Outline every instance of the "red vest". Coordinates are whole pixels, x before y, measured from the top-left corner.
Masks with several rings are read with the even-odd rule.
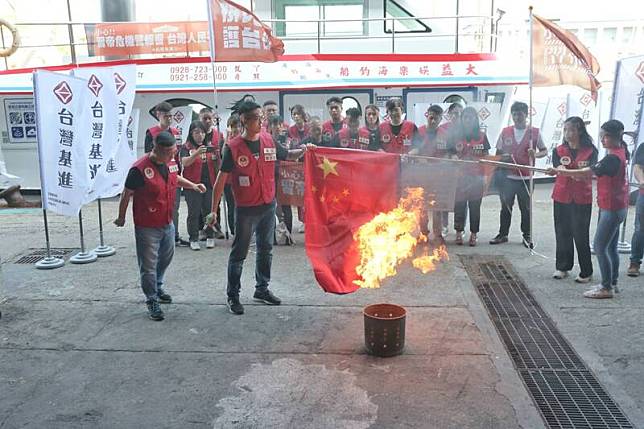
[[[530,135],[532,135],[532,144],[535,149],[539,138],[539,129],[534,127],[530,128],[531,134],[526,130],[522,139],[521,142],[516,142],[514,132],[514,127],[510,126],[503,129],[501,133],[502,145],[503,152],[507,154],[511,154],[515,163],[523,165],[531,165],[531,161],[528,152],[531,144]],[[514,174],[526,178],[530,178],[532,172],[529,170],[519,168],[509,169],[510,174]]]
[[[155,126],[150,128],[149,127],[148,131],[151,135],[154,141],[158,135],[163,131],[167,131],[171,133],[175,138],[179,137],[179,131],[174,127],[169,127],[168,129],[164,130],[158,125]],[[181,173],[181,165],[179,151],[180,153],[181,143],[178,139],[177,142],[177,151],[175,155],[175,161],[177,164],[179,169],[179,173]]]
[[[330,120],[326,120],[322,125],[322,139],[325,144],[330,145],[335,135],[339,133],[335,132],[333,126],[333,122]],[[342,126],[340,130],[348,128],[344,119],[342,121]]]
[[[356,137],[352,137],[351,132],[349,128],[343,128],[338,134],[338,138],[340,147],[345,148],[359,149],[363,150],[367,150],[369,145],[369,132],[365,129],[359,129]]]
[[[261,132],[260,137],[260,147],[259,158],[255,159],[248,146],[240,135],[228,142],[234,162],[234,167],[231,173],[232,179],[232,187],[236,205],[240,207],[251,207],[271,203],[275,197],[275,174],[276,148],[270,134]]]
[[[423,140],[423,146],[421,152],[424,155],[434,157],[446,157],[447,153],[447,133],[446,128],[437,128],[433,139],[430,138],[427,132],[427,126],[423,125],[418,130],[420,136]]]
[[[167,183],[164,179],[150,158],[148,154],[140,158],[133,164],[140,172],[144,179],[144,186],[135,190],[133,197],[133,209],[134,225],[141,227],[146,227],[155,228],[164,227],[173,222],[173,210],[175,202],[176,194],[178,171],[178,166],[173,160],[167,165],[169,170]]]
[[[207,161],[209,176],[211,186],[213,186],[216,178],[216,174],[220,161],[219,148],[211,145],[207,145],[206,147],[215,147],[215,152],[208,152],[201,156],[196,157],[193,163],[183,168],[182,176],[186,179],[194,183],[201,183],[201,172],[204,159]],[[186,149],[191,152],[197,148],[187,141],[184,145]]]
[[[397,136],[393,134],[391,123],[390,121],[383,122],[380,126],[380,136],[383,148],[386,152],[402,154],[404,153],[408,153],[412,147],[415,125],[413,122],[404,120],[402,124],[400,131]]]
[[[310,129],[309,125],[305,123],[301,133],[296,124],[293,125],[288,128],[288,137],[291,142],[291,148],[298,148],[300,145],[303,139],[307,138],[310,134]]]
[[[486,155],[485,143],[486,137],[483,132],[479,132],[478,139],[468,141],[463,139],[455,143],[455,147],[457,154],[458,159],[470,160],[478,160],[482,158]],[[463,171],[465,175],[474,176],[483,176],[484,174],[483,166],[480,164],[466,164]]]
[[[567,204],[573,203],[578,204],[592,204],[592,178],[590,177],[580,180],[576,180],[570,177],[557,174],[552,194],[552,199],[557,202]],[[576,169],[590,166],[590,161],[594,152],[591,147],[584,147],[577,150],[576,157],[573,157],[569,146],[562,144],[555,149],[561,161],[561,164],[568,169]]]
[[[626,154],[623,147],[608,149],[608,153],[615,155],[620,159],[620,168],[616,175],[612,177],[608,176],[600,176],[597,180],[597,198],[599,209],[615,211],[628,207],[628,184],[626,180]]]

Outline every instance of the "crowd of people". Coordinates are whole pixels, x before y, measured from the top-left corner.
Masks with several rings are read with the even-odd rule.
[[[233,104],[224,132],[218,131],[216,114],[209,108],[202,109],[197,120],[190,124],[186,141],[176,144],[177,130],[170,126],[170,103],[163,102],[154,109],[159,123],[145,133],[145,155],[134,164],[127,178],[116,224],[122,227],[130,198],[132,198],[138,259],[142,284],[150,318],[163,321],[164,316],[159,304],[172,301],[163,287],[164,273],[172,258],[175,245],[200,250],[202,239],[210,249],[224,236],[222,229],[234,236],[228,263],[227,300],[229,310],[236,315],[245,312],[239,298],[242,268],[254,233],[256,242],[256,285],[254,300],[277,306],[282,301],[269,290],[273,243],[275,239],[276,219],[286,228],[286,244],[292,244],[293,216],[292,206],[278,206],[275,200],[277,167],[280,160],[299,160],[311,145],[385,152],[454,160],[477,161],[491,154],[492,147],[474,108],[452,103],[445,113],[440,105],[430,105],[425,114],[426,122],[420,126],[404,117],[405,106],[400,98],[389,98],[382,113],[377,105],[343,110],[342,99],[331,96],[326,102],[329,120],[307,114],[305,107],[299,104],[290,107],[291,126],[280,116],[277,102],[267,100],[261,107],[250,94]],[[562,143],[552,151],[553,167],[547,173],[556,177],[552,196],[556,247],[554,279],[565,279],[573,269],[575,247],[580,269],[575,281],[590,284],[593,274],[590,246],[590,223],[592,208],[592,177],[597,177],[599,219],[594,244],[602,281],[583,295],[590,298],[610,298],[617,290],[619,259],[617,248],[618,227],[624,220],[628,204],[628,152],[622,138],[625,129],[619,121],[612,120],[603,124],[599,140],[606,150],[606,156],[598,161],[598,152],[582,118],[570,117],[565,121]],[[511,107],[512,125],[503,129],[495,144],[495,152],[501,161],[517,165],[496,170],[493,181],[499,193],[501,208],[498,233],[489,243],[493,246],[508,242],[513,206],[516,198],[521,216],[522,244],[533,249],[529,183],[532,172],[535,159],[548,155],[538,128],[528,126],[528,105],[516,101]],[[462,169],[456,188],[453,221],[456,246],[465,244],[464,232],[469,218],[468,246],[477,246],[481,203],[489,182],[481,162],[453,163]],[[640,145],[633,162],[635,179],[640,186],[628,276],[639,276],[644,240],[641,228],[644,212],[644,151]],[[437,243],[445,243],[449,212],[433,212],[431,221],[425,216],[420,229]],[[187,204],[187,242],[177,234],[181,187]],[[226,201],[224,218],[219,206],[222,196]],[[302,220],[303,207],[297,207],[298,217]]]

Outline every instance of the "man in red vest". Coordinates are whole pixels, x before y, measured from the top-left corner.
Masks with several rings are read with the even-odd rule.
[[[155,106],[154,115],[158,119],[158,124],[146,130],[144,145],[144,153],[150,153],[153,147],[154,140],[160,132],[167,131],[171,133],[176,138],[180,138],[180,133],[176,128],[171,126],[172,118],[171,111],[173,107],[169,102],[162,102]],[[177,195],[175,199],[175,206],[173,209],[173,221],[175,228],[175,245],[184,247],[188,246],[189,242],[181,238],[179,234],[178,224],[181,188],[177,187]],[[179,169],[179,174],[181,174],[181,164],[178,157],[181,144],[181,140],[176,140],[177,147],[175,160]]]
[[[393,97],[388,100],[386,104],[386,109],[390,119],[380,124],[380,135],[382,147],[388,153],[406,154],[411,150],[413,146],[420,146],[420,142],[417,127],[413,122],[407,120],[403,120],[403,116],[404,105],[401,99],[397,97]]]
[[[546,157],[547,151],[538,129],[533,127],[527,128],[528,104],[521,102],[514,102],[511,107],[511,114],[514,125],[503,129],[496,144],[496,155],[502,155],[502,161],[529,166],[534,164],[534,158]],[[500,198],[501,202],[500,227],[498,235],[491,240],[489,244],[498,244],[507,242],[511,221],[513,204],[516,196],[521,214],[521,230],[523,234],[523,245],[529,248],[533,247],[530,231],[530,208],[529,181],[532,171],[519,168],[513,168],[506,171],[506,176],[500,179]]]
[[[175,161],[176,143],[175,137],[169,131],[161,131],[155,138],[151,152],[138,159],[129,171],[120,201],[118,218],[113,222],[121,228],[125,223],[125,218],[130,198],[133,198],[133,213],[137,256],[140,272],[141,286],[145,295],[149,316],[152,320],[159,321],[164,319],[164,315],[158,303],[172,303],[172,297],[163,290],[165,272],[173,257],[174,251],[174,236],[173,211],[176,195],[176,189],[180,186],[202,192],[206,190],[203,184],[196,184],[180,176],[178,166]]]
[[[215,148],[218,159],[221,159],[221,152],[224,142],[224,138],[223,134],[220,130],[220,119],[210,107],[204,107],[199,112],[199,119],[206,129],[206,135],[204,141],[205,145],[210,145]],[[214,237],[218,239],[222,239],[225,237],[221,229],[221,211],[217,210],[217,219],[214,228]],[[199,223],[200,229],[200,240],[207,239],[202,230],[205,223],[205,219],[200,219]],[[219,165],[216,166],[218,169]]]
[[[324,146],[332,146],[334,140],[338,133],[343,129],[347,127],[347,124],[342,116],[343,102],[341,98],[336,96],[332,96],[325,102],[330,116],[330,119],[326,121],[322,124],[322,137]]]
[[[227,302],[230,313],[241,315],[245,311],[239,299],[240,283],[243,265],[249,249],[252,232],[256,234],[256,288],[253,299],[270,305],[279,305],[282,301],[267,288],[270,280],[273,241],[275,226],[275,164],[277,160],[295,160],[305,152],[306,146],[293,150],[289,150],[275,143],[270,134],[261,131],[261,107],[253,101],[245,101],[239,104],[238,110],[244,130],[242,134],[230,140],[224,150],[221,168],[215,181],[210,219],[212,224],[228,176],[232,175],[232,189],[236,205],[235,234],[228,262]]]

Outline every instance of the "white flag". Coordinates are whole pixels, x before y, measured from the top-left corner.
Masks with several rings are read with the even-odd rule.
[[[644,104],[644,55],[622,59],[618,62],[613,91],[613,95],[611,109],[611,119],[617,119],[623,123],[626,131],[637,132],[639,126],[642,113],[642,107]],[[641,134],[638,139],[641,141],[643,136]]]
[[[113,78],[112,82],[115,86],[118,110],[117,128],[118,142],[115,147],[111,157],[108,161],[104,169],[100,171],[95,185],[96,197],[101,198],[107,198],[112,197],[121,192],[124,179],[131,164],[129,157],[122,155],[128,153],[129,148],[125,134],[127,123],[131,113],[135,95],[136,79],[136,65],[123,65],[119,66],[111,67],[113,74]]]
[[[137,158],[137,149],[136,144],[138,135],[139,109],[132,109],[127,121],[123,144],[119,144],[118,149],[114,157],[114,162],[117,167],[114,172],[111,173],[110,178],[112,185],[109,193],[103,195],[104,198],[110,197],[122,192],[129,170]]]
[[[92,68],[78,68],[73,70],[74,76],[87,80],[87,87],[90,93],[88,103],[84,108],[88,111],[87,115],[91,121],[91,127],[90,134],[82,141],[90,147],[87,163],[90,175],[90,188],[83,202],[87,204],[98,197],[96,189],[101,189],[106,178],[101,172],[107,169],[108,164],[113,158],[117,148],[119,136],[117,131],[118,123],[118,100],[113,75],[115,70],[108,67],[94,67]]]
[[[185,142],[188,135],[189,127],[192,121],[192,115],[193,109],[189,106],[182,106],[173,108],[170,113],[172,116],[171,126],[177,129],[179,133],[176,138],[177,144],[181,144]]]
[[[87,86],[87,81],[76,77],[40,70],[33,73],[34,94],[36,105],[36,115],[38,134],[38,143],[43,209],[70,216],[77,216],[89,187],[90,175],[87,166],[89,147],[83,140],[89,135],[91,122],[84,108],[90,95]]]

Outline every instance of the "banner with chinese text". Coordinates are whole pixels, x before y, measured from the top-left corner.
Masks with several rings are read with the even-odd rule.
[[[247,61],[258,62],[276,62],[284,52],[284,44],[280,39],[273,36],[271,28],[264,24],[251,12],[245,8],[229,0],[210,0],[209,6],[212,22],[212,30],[214,34],[215,48],[215,61],[243,62]]]
[[[35,103],[38,132],[38,147],[41,183],[41,190],[43,209],[69,216],[77,216],[90,186],[90,176],[87,164],[90,148],[86,140],[91,132],[91,118],[87,116],[88,111],[85,107],[89,104],[90,93],[87,87],[87,81],[76,77],[40,70],[33,73]]]
[[[288,205],[300,207],[304,207],[304,164],[301,162],[280,161],[279,166],[278,180],[276,190],[276,197],[279,205]]]

